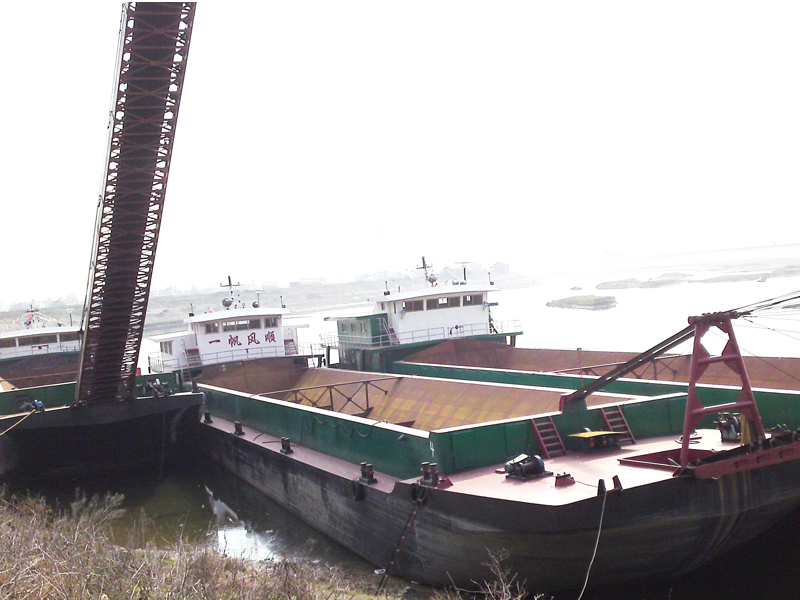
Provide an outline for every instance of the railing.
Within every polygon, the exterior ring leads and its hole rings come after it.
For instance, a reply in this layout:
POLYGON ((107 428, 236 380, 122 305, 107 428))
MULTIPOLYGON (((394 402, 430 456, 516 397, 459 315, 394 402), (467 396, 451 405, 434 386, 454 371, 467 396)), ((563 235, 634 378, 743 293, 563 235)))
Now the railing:
MULTIPOLYGON (((208 354, 202 354, 192 360, 197 361, 190 366, 205 366, 224 363, 258 359, 291 356, 301 356, 320 355, 324 354, 323 349, 317 344, 295 344, 296 352, 287 352, 285 346, 275 346, 267 348, 234 349, 208 354)), ((176 358, 165 358, 161 352, 148 355, 148 366, 151 373, 159 373, 175 371, 187 367, 186 362, 176 358)))
POLYGON ((352 335, 332 334, 321 336, 321 342, 323 346, 335 348, 361 347, 376 348, 433 341, 440 341, 457 338, 464 338, 485 335, 500 335, 517 334, 522 332, 520 321, 505 321, 501 322, 493 322, 491 326, 485 323, 462 325, 424 329, 407 332, 399 332, 370 335, 352 335))
POLYGON ((273 392, 258 395, 276 398, 283 396, 283 400, 292 403, 309 405, 313 407, 336 412, 343 412, 351 405, 359 416, 367 416, 371 410, 370 401, 370 392, 384 396, 388 393, 388 389, 380 386, 375 382, 392 381, 397 381, 398 377, 384 377, 376 379, 348 382, 273 392))
POLYGON ((5 359, 59 353, 80 352, 80 343, 76 342, 62 342, 60 343, 55 343, 32 346, 5 348, 0 349, 0 360, 5 359))

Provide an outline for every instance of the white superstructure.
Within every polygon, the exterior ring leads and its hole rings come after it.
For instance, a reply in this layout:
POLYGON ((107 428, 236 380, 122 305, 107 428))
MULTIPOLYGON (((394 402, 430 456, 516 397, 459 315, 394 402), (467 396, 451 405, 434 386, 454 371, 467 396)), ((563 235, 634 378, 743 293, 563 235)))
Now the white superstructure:
POLYGON ((188 324, 185 331, 151 336, 151 340, 160 343, 160 352, 149 356, 149 365, 151 372, 161 372, 241 360, 298 355, 295 327, 284 328, 283 317, 290 312, 283 308, 244 308, 232 307, 225 310, 189 316, 184 322, 188 324))
POLYGON ((63 326, 59 327, 37 327, 0 333, 0 360, 44 354, 49 354, 67 352, 76 352, 80 350, 81 341, 80 328, 76 326, 63 326))
POLYGON ((491 312, 492 303, 488 299, 488 294, 498 289, 491 284, 453 283, 400 292, 385 292, 376 301, 371 313, 358 316, 330 317, 326 319, 337 321, 337 334, 326 338, 323 343, 328 346, 344 350, 355 348, 375 348, 467 337, 492 335, 515 334, 521 331, 518 322, 500 323, 493 320, 491 312))

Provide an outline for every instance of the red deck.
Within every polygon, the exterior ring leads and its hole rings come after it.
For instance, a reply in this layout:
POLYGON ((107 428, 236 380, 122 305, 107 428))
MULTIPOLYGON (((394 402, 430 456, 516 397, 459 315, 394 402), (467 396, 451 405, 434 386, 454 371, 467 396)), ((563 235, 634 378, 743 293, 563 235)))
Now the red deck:
MULTIPOLYGON (((647 440, 613 449, 586 452, 570 451, 565 455, 554 457, 545 461, 545 468, 554 475, 522 480, 507 478, 504 473, 497 473, 504 465, 500 465, 449 476, 453 485, 447 491, 550 505, 563 505, 597 496, 599 479, 604 479, 607 489, 613 489, 612 477, 617 475, 623 488, 631 488, 673 478, 673 469, 622 464, 620 459, 671 451, 680 451, 680 445, 677 435, 647 440), (555 487, 556 475, 567 472, 576 482, 569 486, 555 487)), ((721 442, 718 430, 699 430, 697 439, 693 439, 692 450, 722 451, 738 447, 737 443, 721 442)))
MULTIPOLYGON (((671 479, 674 471, 664 468, 620 464, 622 459, 668 451, 676 451, 681 448, 676 436, 648 440, 614 449, 586 452, 570 451, 566 454, 545 461, 545 469, 554 474, 523 480, 507 478, 501 464, 449 476, 452 487, 446 488, 447 492, 550 505, 563 505, 597 496, 599 479, 604 479, 607 489, 613 489, 613 476, 618 476, 621 484, 626 489, 671 479), (572 485, 556 487, 556 474, 569 473, 576 482, 572 485)), ((293 444, 292 458, 349 479, 359 477, 360 466, 293 444)), ((697 439, 693 438, 692 450, 720 451, 735 448, 739 444, 721 441, 718 430, 699 430, 697 439)), ((276 452, 280 452, 280 439, 243 427, 244 437, 276 452)), ((375 464, 378 483, 371 486, 389 494, 399 479, 381 472, 375 464)), ((215 416, 212 427, 229 432, 233 431, 233 424, 215 416)))

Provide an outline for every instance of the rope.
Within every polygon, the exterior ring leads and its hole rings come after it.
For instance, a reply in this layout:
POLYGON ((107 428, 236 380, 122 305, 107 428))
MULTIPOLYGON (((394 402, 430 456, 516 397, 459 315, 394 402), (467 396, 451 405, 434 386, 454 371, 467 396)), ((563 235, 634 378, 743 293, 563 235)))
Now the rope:
POLYGON ((736 312, 749 312, 760 311, 768 309, 790 301, 800 299, 800 293, 796 292, 787 294, 763 301, 744 306, 736 309, 736 312))
POLYGON ((419 491, 419 495, 413 503, 413 507, 390 559, 377 588, 377 591, 380 592, 388 579, 389 574, 397 554, 402 546, 413 523, 420 507, 424 502, 427 496, 428 489, 420 486, 419 491))
MULTIPOLYGON (((799 378, 762 357, 739 345, 740 351, 746 352, 748 356, 761 362, 791 379, 800 382, 800 378, 799 378)), ((755 323, 747 318, 747 321, 758 327, 774 333, 783 333, 777 330, 755 323)), ((712 334, 723 340, 729 339, 715 331, 712 334)), ((792 336, 787 336, 793 339, 797 339, 792 336)))
MULTIPOLYGON (((373 429, 377 424, 387 422, 384 420, 379 421, 374 421, 369 426, 369 431, 365 434, 363 434, 353 425, 350 431, 347 435, 348 438, 352 437, 354 433, 362 438, 368 438, 371 434, 373 429)), ((344 425, 340 423, 333 424, 327 421, 319 419, 315 414, 308 431, 313 432, 314 426, 314 422, 336 429, 340 428, 344 430, 344 425)), ((304 415, 301 420, 301 427, 300 440, 297 445, 302 445, 302 443, 306 421, 306 417, 304 415)))
POLYGON ((22 418, 13 425, 9 427, 4 431, 0 434, 0 436, 4 435, 12 429, 21 423, 34 413, 36 410, 34 409, 29 412, 22 418))
POLYGON ((602 506, 596 541, 591 559, 587 571, 583 587, 577 600, 581 600, 586 589, 590 573, 595 560, 601 534, 604 517, 604 513, 606 504, 606 500, 608 492, 604 491, 602 506))

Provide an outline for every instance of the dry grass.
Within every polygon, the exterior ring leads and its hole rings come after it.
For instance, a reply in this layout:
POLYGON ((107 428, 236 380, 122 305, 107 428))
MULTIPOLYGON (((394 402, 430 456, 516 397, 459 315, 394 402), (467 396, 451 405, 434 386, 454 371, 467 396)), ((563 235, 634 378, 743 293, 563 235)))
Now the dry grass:
POLYGON ((3 496, 0 500, 0 598, 26 598, 67 600, 88 599, 96 600, 197 599, 209 600, 250 599, 331 600, 362 597, 363 593, 354 589, 334 570, 292 561, 258 562, 223 556, 211 550, 180 543, 168 550, 158 549, 146 541, 137 550, 118 547, 111 539, 111 522, 121 514, 121 496, 93 498, 78 497, 66 511, 56 512, 40 499, 3 496))
MULTIPOLYGON (((9 495, 0 491, 0 599, 82 600, 235 600, 397 600, 408 592, 399 579, 392 591, 377 593, 374 581, 350 580, 341 571, 303 562, 286 560, 262 562, 222 555, 214 550, 180 542, 165 550, 153 543, 152 524, 142 517, 127 548, 117 545, 112 538, 112 523, 124 512, 121 508, 122 495, 87 498, 79 495, 66 510, 56 511, 42 499, 9 495)), ((495 577, 494 581, 481 583, 479 592, 430 590, 430 600, 457 600, 482 597, 486 600, 524 600, 527 596, 525 589, 502 565, 503 556, 490 555, 489 565, 495 577)))

